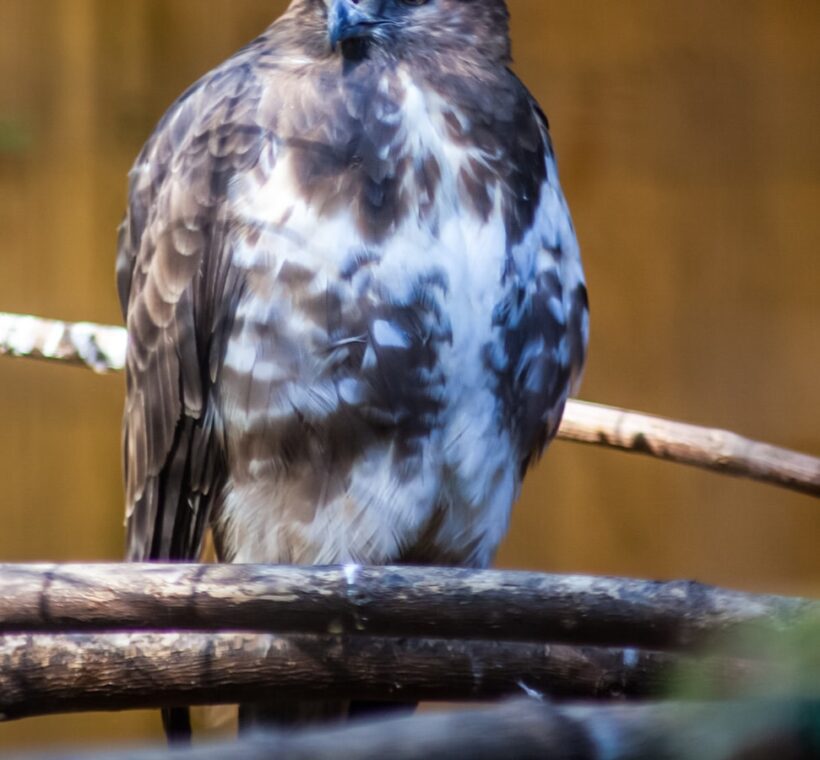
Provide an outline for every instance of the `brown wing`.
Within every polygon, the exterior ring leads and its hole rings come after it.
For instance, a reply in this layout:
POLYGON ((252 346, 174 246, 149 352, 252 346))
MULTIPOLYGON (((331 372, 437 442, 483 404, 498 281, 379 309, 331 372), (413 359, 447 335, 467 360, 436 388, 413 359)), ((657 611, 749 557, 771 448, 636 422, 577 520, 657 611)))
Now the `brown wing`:
POLYGON ((212 399, 240 286, 231 263, 225 200, 229 181, 239 173, 253 170, 268 134, 255 123, 260 88, 252 66, 256 49, 252 46, 196 84, 168 111, 140 155, 130 176, 129 207, 120 232, 117 272, 119 296, 128 330, 127 391, 123 428, 124 464, 126 491, 127 558, 134 561, 153 559, 192 559, 198 556, 209 510, 223 478, 224 460, 218 412, 212 399))
POLYGON ((577 241, 566 202, 561 190, 546 116, 521 82, 511 73, 511 91, 519 94, 520 112, 513 111, 518 159, 512 163, 509 178, 520 237, 536 232, 541 247, 531 277, 520 279, 513 273, 508 276, 508 297, 497 305, 492 321, 502 336, 505 360, 499 371, 498 393, 522 455, 522 475, 539 457, 557 432, 568 396, 578 388, 585 363, 588 334, 588 301, 577 241), (549 199, 548 213, 540 215, 526 205, 527 198, 539 204, 549 199))

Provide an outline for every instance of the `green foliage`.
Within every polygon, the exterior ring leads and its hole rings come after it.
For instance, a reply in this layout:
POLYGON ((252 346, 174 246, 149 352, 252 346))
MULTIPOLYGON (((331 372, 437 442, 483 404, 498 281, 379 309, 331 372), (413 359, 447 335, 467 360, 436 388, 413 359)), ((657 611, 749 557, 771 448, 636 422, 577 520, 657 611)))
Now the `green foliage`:
POLYGON ((672 686, 674 697, 702 699, 734 697, 739 698, 790 698, 820 700, 820 616, 808 616, 791 621, 776 632, 755 629, 746 631, 728 644, 715 646, 707 654, 722 658, 731 658, 741 652, 749 664, 748 672, 741 678, 732 681, 716 673, 711 657, 679 673, 672 686))
MULTIPOLYGON (((746 631, 727 646, 716 646, 708 653, 716 657, 707 657, 681 671, 673 681, 671 696, 676 699, 695 700, 701 703, 731 699, 735 708, 704 732, 708 739, 686 756, 703 760, 728 757, 727 746, 738 737, 746 738, 750 746, 764 746, 778 737, 791 736, 800 743, 796 756, 820 757, 820 617, 812 616, 792 621, 777 632, 746 631), (737 652, 742 652, 746 664, 740 677, 734 669, 723 673, 714 667, 717 658, 737 659, 737 652)), ((750 757, 769 756, 751 754, 750 757)))

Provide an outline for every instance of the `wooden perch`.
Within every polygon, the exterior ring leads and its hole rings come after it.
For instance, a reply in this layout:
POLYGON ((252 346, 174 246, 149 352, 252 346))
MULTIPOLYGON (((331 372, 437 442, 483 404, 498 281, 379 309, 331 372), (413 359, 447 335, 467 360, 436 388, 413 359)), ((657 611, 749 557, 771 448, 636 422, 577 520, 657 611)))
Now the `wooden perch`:
MULTIPOLYGON (((7 720, 53 713, 151 708, 180 705, 227 704, 265 700, 275 690, 277 698, 289 699, 440 700, 452 701, 483 700, 524 693, 567 699, 639 698, 660 697, 679 668, 694 659, 666 653, 515 642, 471 641, 312 635, 136 633, 131 634, 9 635, 0 637, 0 714, 7 720)), ((698 661, 699 671, 708 673, 716 690, 729 694, 739 684, 755 682, 764 665, 741 660, 712 658, 698 661)))
MULTIPOLYGON (((727 431, 696 426, 630 411, 572 400, 567 405, 557 438, 640 454, 763 482, 820 497, 820 458, 754 441, 727 431)), ((90 368, 97 372, 118 371, 124 369, 127 337, 123 328, 85 323, 68 323, 29 316, 0 313, 0 354, 57 361, 90 368)))
POLYGON ((804 616, 820 614, 820 602, 731 591, 687 581, 657 582, 613 578, 445 568, 344 566, 318 568, 253 565, 0 565, 0 633, 160 630, 215 631, 240 630, 276 633, 353 634, 555 642, 662 649, 688 648, 728 638, 737 641, 742 631, 780 632, 804 616))
POLYGON ((382 760, 453 760, 457 758, 481 760, 690 760, 694 757, 727 760, 776 757, 780 760, 803 760, 820 755, 820 742, 813 718, 820 705, 800 702, 763 705, 742 703, 698 704, 665 703, 636 706, 553 706, 539 701, 522 699, 478 710, 431 714, 307 731, 262 733, 240 740, 177 750, 163 748, 76 754, 62 750, 58 754, 37 756, 42 760, 221 760, 232 757, 244 760, 382 760))

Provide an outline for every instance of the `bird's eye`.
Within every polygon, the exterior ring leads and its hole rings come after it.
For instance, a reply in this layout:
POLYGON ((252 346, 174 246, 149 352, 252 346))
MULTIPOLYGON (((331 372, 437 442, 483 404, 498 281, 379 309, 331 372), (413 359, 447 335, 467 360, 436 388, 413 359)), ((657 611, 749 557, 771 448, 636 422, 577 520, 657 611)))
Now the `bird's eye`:
POLYGON ((408 6, 420 6, 428 3, 431 0, 400 0, 401 3, 408 6))

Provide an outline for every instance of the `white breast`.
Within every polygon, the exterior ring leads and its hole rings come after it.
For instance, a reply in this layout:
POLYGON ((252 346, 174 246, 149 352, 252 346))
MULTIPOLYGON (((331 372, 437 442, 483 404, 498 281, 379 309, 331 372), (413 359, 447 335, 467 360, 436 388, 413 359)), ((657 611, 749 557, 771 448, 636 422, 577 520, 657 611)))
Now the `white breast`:
MULTIPOLYGON (((353 251, 365 247, 351 214, 343 210, 329 216, 307 203, 298 191, 292 154, 271 144, 264 171, 240 178, 232 187, 230 209, 235 233, 233 263, 247 271, 249 287, 241 303, 225 360, 227 372, 221 403, 230 456, 245 450, 256 451, 257 461, 233 476, 224 498, 223 520, 228 542, 238 548, 237 561, 298 562, 387 562, 400 556, 440 511, 438 542, 447 547, 472 546, 465 562, 486 566, 506 531, 510 508, 519 491, 519 466, 510 438, 499 423, 498 403, 485 359, 488 346, 501 340, 493 323, 494 307, 504 298, 502 276, 507 258, 507 239, 498 193, 486 222, 464 209, 459 201, 458 175, 467 160, 482 158, 447 139, 443 101, 415 86, 409 73, 398 73, 405 92, 401 136, 412 155, 433 155, 442 171, 435 202, 435 226, 410 213, 377 249, 378 257, 348 282, 341 275, 353 251), (449 324, 450 336, 438 352, 437 369, 445 377, 439 425, 430 432, 411 480, 399 480, 394 466, 398 439, 368 448, 345 476, 344 488, 335 489, 332 458, 323 463, 322 451, 310 452, 305 461, 284 464, 273 447, 265 447, 294 416, 317 428, 364 392, 353 376, 338 381, 328 370, 328 355, 344 358, 358 340, 380 344, 371 348, 402 348, 408 337, 384 309, 367 334, 349 336, 327 354, 328 331, 308 318, 303 304, 328 292, 339 294, 342 308, 354 312, 362 291, 378 293, 382 306, 408 303, 418 282, 434 272, 447 288, 430 291, 449 324), (295 263, 309 273, 309 282, 283 284, 281 274, 295 263), (278 356, 276 344, 296 346, 286 360, 278 356), (327 488, 305 487, 325 478, 327 488), (309 502, 319 494, 321 506, 309 502)), ((555 204, 564 200, 547 192, 536 230, 515 249, 516 264, 535 271, 544 233, 567 234, 550 228, 555 204)))

